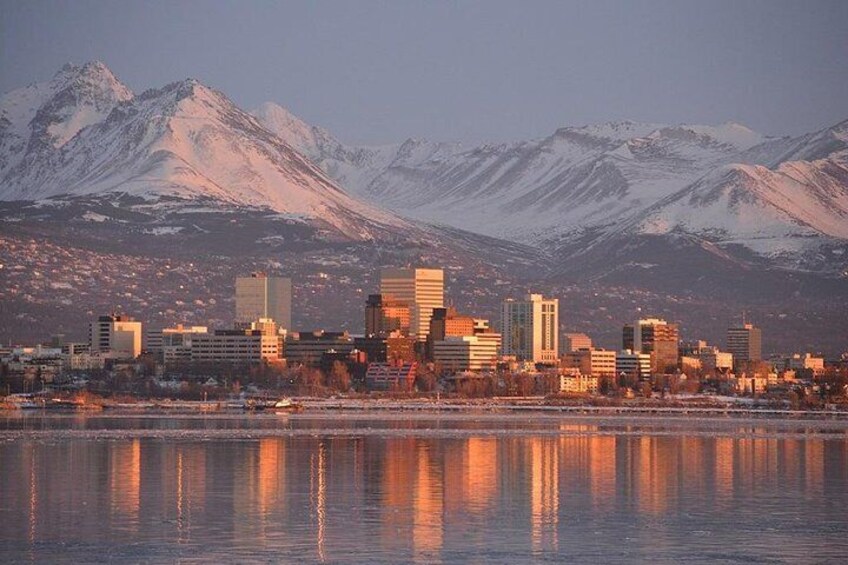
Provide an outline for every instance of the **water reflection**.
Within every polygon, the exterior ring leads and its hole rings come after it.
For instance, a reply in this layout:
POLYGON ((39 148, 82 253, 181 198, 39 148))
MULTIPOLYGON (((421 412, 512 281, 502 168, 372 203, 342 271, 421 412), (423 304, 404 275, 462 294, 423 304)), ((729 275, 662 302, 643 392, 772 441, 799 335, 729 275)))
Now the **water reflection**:
POLYGON ((589 548, 596 553, 571 555, 578 560, 603 560, 611 539, 628 539, 635 556, 669 555, 695 544, 716 545, 741 555, 783 555, 787 551, 827 558, 829 552, 848 551, 844 510, 848 497, 848 440, 791 437, 719 437, 676 435, 602 435, 598 427, 561 425, 562 435, 478 437, 362 436, 266 437, 254 440, 168 441, 146 438, 46 442, 19 438, 0 445, 0 556, 50 561, 70 546, 78 549, 77 561, 105 556, 141 559, 234 555, 241 558, 310 556, 322 562, 344 560, 354 552, 366 561, 483 561, 491 551, 501 558, 561 554, 589 548), (769 531, 758 534, 761 545, 747 543, 746 535, 762 530, 762 516, 769 516, 769 531), (801 523, 808 525, 807 535, 785 543, 801 523))

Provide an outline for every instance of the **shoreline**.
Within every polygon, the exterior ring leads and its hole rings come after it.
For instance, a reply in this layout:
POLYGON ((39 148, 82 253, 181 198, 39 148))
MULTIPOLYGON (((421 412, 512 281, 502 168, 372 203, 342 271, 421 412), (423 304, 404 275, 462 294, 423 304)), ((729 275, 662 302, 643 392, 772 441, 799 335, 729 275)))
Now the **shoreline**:
POLYGON ((106 399, 101 403, 78 406, 31 407, 25 408, 0 405, 0 414, 69 414, 154 414, 158 415, 295 413, 320 414, 434 414, 466 414, 537 415, 587 417, 622 417, 636 420, 667 417, 672 420, 688 417, 702 419, 735 420, 741 419, 798 421, 802 420, 848 422, 848 410, 792 410, 734 402, 725 404, 701 402, 689 405, 677 400, 662 402, 640 402, 615 405, 552 402, 542 397, 505 397, 480 399, 384 398, 336 398, 292 397, 293 409, 266 407, 262 409, 247 409, 230 401, 143 400, 136 402, 117 402, 106 399))

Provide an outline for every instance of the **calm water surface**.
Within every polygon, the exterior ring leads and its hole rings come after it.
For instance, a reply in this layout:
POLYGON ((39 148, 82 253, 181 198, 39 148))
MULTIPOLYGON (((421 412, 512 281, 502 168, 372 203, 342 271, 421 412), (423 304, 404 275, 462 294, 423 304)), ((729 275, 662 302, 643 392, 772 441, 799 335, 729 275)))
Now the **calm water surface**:
POLYGON ((5 415, 0 418, 0 562, 225 562, 510 563, 534 561, 599 563, 642 562, 848 563, 848 433, 844 427, 756 421, 601 419, 531 415, 305 415, 121 416, 97 415, 5 415))

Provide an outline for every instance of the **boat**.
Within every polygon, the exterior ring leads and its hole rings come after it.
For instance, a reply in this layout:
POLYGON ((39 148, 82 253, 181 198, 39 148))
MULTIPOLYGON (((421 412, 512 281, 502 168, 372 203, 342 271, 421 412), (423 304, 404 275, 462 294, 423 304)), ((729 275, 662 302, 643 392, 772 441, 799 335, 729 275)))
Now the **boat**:
POLYGON ((3 400, 8 407, 14 409, 40 409, 45 407, 45 402, 43 398, 37 397, 31 394, 23 394, 17 393, 6 396, 3 400))

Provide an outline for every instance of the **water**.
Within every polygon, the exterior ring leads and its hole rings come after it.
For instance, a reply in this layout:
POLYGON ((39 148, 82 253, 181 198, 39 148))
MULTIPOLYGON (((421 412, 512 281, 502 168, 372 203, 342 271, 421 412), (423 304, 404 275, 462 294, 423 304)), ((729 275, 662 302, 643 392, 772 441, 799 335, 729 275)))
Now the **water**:
POLYGON ((220 562, 511 563, 534 561, 601 563, 634 562, 848 563, 848 423, 630 418, 591 418, 530 415, 218 415, 208 416, 12 415, 0 418, 0 562, 220 562))

